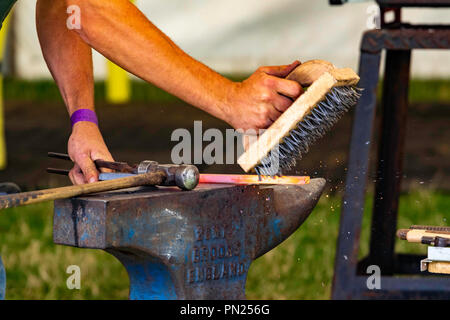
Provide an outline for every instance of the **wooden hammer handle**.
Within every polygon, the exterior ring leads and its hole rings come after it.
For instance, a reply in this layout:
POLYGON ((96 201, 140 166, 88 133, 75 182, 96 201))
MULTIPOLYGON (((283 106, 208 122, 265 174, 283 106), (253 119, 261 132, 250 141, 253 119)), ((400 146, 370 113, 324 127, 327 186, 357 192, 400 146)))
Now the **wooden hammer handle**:
POLYGON ((161 185, 166 178, 166 174, 161 171, 157 171, 144 174, 137 175, 129 177, 121 178, 108 181, 104 181, 87 184, 57 188, 35 191, 0 196, 0 209, 26 205, 48 201, 73 197, 95 193, 147 185, 161 185))

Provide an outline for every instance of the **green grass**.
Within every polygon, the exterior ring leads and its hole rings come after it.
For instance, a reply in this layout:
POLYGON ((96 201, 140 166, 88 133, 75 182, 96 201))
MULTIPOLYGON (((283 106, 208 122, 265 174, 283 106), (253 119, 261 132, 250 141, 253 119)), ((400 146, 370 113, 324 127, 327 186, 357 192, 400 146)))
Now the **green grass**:
POLYGON ((450 102, 450 79, 413 79, 410 84, 409 95, 409 100, 412 102, 434 102, 441 103, 450 102))
MULTIPOLYGON (((335 197, 328 197, 324 195, 312 214, 300 229, 286 241, 274 250, 254 262, 250 270, 247 287, 248 297, 252 299, 330 299, 336 244, 338 234, 341 200, 335 197)), ((398 228, 409 228, 412 224, 447 225, 450 218, 450 195, 445 193, 427 191, 423 190, 402 195, 400 200, 398 228)), ((363 228, 361 236, 360 257, 365 256, 368 252, 368 247, 370 224, 370 214, 372 207, 372 198, 368 197, 365 207, 365 215, 363 221, 363 228)), ((396 247, 397 252, 426 254, 426 246, 418 244, 411 244, 405 241, 397 240, 396 247)))
MULTIPOLYGON (((126 299, 128 292, 128 280, 125 270, 118 261, 107 253, 96 250, 88 250, 54 245, 52 241, 52 204, 46 203, 39 205, 5 210, 0 213, 0 249, 7 271, 7 299, 126 299), (68 290, 66 286, 66 268, 70 265, 79 265, 82 273, 81 290, 68 290)), ((317 207, 302 227, 281 245, 253 263, 250 269, 247 285, 247 298, 252 299, 328 299, 330 295, 335 250, 339 224, 340 198, 323 196, 317 207)), ((415 191, 402 196, 400 206, 399 228, 408 227, 413 224, 447 225, 449 220, 450 195, 443 192, 415 191)), ((398 241, 397 250, 403 252, 425 253, 425 246, 398 241)), ((369 217, 365 216, 363 226, 361 255, 367 252, 369 217)), ((372 204, 369 198, 365 208, 370 209, 372 204)))
POLYGON ((125 269, 110 255, 99 250, 90 250, 54 245, 52 239, 52 216, 53 206, 51 202, 27 207, 9 209, 1 212, 0 223, 0 250, 7 273, 7 290, 6 299, 126 299, 128 294, 127 285, 128 280, 125 269), (68 290, 66 286, 67 277, 66 270, 69 265, 78 265, 81 270, 81 290, 68 290))
MULTIPOLYGON (((53 80, 26 80, 8 77, 4 78, 4 100, 9 101, 51 102, 63 102, 57 86, 53 80)), ((142 81, 133 80, 131 83, 131 102, 168 102, 179 101, 179 99, 159 88, 142 81)), ((95 101, 97 102, 106 100, 105 93, 105 81, 95 81, 95 101)), ((229 79, 236 81, 244 80, 247 76, 237 75, 228 76, 229 79)))
MULTIPOLYGON (((56 84, 51 80, 30 81, 12 78, 6 78, 4 82, 4 94, 5 100, 20 101, 44 102, 53 101, 62 101, 56 84)), ((450 79, 413 79, 410 83, 410 91, 409 100, 413 103, 428 102, 445 103, 450 102, 450 79)), ((131 102, 162 102, 177 101, 177 98, 158 88, 141 81, 132 81, 132 93, 131 102)), ((95 82, 95 101, 105 101, 105 83, 101 81, 95 82)), ((248 77, 244 75, 228 75, 227 77, 235 81, 240 81, 248 77)), ((380 96, 382 88, 382 82, 378 87, 380 96)))
MULTIPOLYGON (((55 82, 51 80, 30 81, 11 78, 7 78, 4 82, 4 97, 6 101, 19 101, 42 102, 63 102, 55 82)), ((143 102, 141 101, 163 102, 178 101, 177 98, 162 90, 156 87, 140 81, 132 81, 132 93, 131 102, 143 102)), ((95 83, 95 102, 105 101, 105 83, 101 81, 95 83)))

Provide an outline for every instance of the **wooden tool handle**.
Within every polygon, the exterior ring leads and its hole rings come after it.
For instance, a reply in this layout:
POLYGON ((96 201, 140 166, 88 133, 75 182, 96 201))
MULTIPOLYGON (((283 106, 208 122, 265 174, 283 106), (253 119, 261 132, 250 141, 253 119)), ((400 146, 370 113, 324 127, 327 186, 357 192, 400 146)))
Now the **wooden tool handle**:
POLYGON ((421 243, 424 237, 428 237, 432 238, 439 237, 447 239, 450 239, 450 232, 442 231, 443 232, 435 231, 437 232, 427 230, 413 229, 401 229, 397 231, 397 235, 400 239, 405 240, 409 242, 421 243))
POLYGON ((295 81, 299 83, 302 87, 308 87, 314 82, 322 75, 326 72, 331 72, 336 69, 334 65, 328 61, 315 59, 317 60, 311 60, 304 63, 300 65, 291 72, 286 78, 286 79, 295 81))
POLYGON ((19 206, 59 199, 67 198, 94 193, 109 191, 146 185, 161 185, 166 178, 166 174, 161 171, 148 173, 107 181, 95 182, 95 183, 57 188, 13 194, 10 195, 0 196, 0 209, 2 209, 19 206))
POLYGON ((428 263, 428 272, 432 273, 443 274, 450 274, 450 262, 446 262, 434 261, 428 263))

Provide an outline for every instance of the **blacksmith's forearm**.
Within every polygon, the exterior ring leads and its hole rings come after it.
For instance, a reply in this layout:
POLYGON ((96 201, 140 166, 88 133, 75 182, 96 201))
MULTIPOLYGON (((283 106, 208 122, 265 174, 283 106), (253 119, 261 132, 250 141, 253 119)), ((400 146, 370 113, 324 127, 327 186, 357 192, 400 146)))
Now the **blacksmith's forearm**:
POLYGON ((77 31, 81 38, 98 51, 116 63, 137 76, 216 116, 225 120, 225 111, 228 92, 233 87, 232 82, 186 54, 155 26, 132 4, 127 0, 69 0, 67 4, 77 4, 81 10, 81 29, 77 31))
POLYGON ((92 61, 92 49, 81 39, 79 35, 69 30, 66 25, 67 16, 66 12, 67 8, 64 1, 46 0, 38 0, 36 13, 37 17, 37 30, 43 54, 49 68, 59 88, 70 115, 78 109, 82 108, 89 109, 94 109, 94 93, 92 61))

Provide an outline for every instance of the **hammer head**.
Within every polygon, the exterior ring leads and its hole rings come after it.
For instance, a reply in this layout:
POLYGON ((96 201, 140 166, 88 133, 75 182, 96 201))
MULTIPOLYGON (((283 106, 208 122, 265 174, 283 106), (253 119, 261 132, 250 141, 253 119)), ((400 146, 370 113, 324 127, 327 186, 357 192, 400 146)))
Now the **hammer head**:
POLYGON ((98 180, 103 181, 117 179, 138 174, 142 174, 154 172, 163 172, 166 178, 161 185, 164 186, 176 186, 183 190, 192 190, 199 184, 199 172, 196 166, 190 165, 176 165, 168 164, 162 165, 157 162, 147 160, 142 162, 132 171, 135 173, 124 173, 120 172, 108 173, 101 173, 98 180))
POLYGON ((196 166, 190 165, 176 165, 170 164, 168 165, 164 164, 162 165, 157 162, 153 161, 146 160, 141 162, 137 167, 137 173, 140 174, 161 171, 165 173, 166 179, 163 185, 166 186, 177 186, 184 190, 191 190, 195 188, 198 184, 199 180, 199 172, 196 166))
POLYGON ((192 190, 198 185, 199 181, 199 172, 196 166, 190 165, 182 165, 178 166, 168 165, 158 165, 156 170, 163 171, 167 177, 164 183, 165 186, 172 186, 176 185, 183 190, 192 190))

